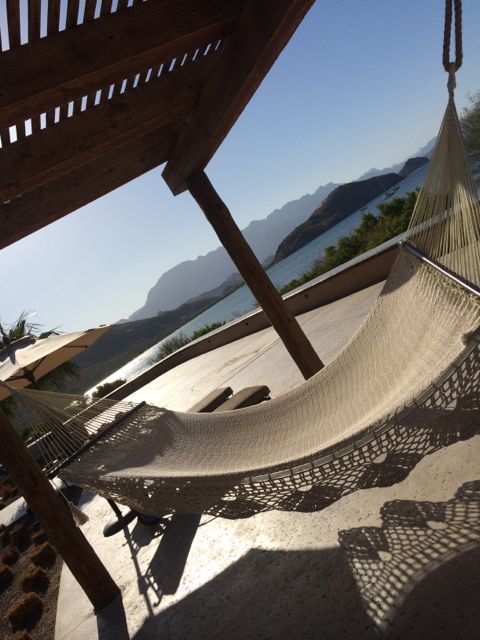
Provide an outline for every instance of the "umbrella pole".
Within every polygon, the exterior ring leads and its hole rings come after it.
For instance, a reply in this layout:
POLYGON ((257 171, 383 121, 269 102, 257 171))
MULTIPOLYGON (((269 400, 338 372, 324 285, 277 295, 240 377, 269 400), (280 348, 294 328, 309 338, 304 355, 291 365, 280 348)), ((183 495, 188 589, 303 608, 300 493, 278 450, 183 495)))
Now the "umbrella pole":
POLYGON ((12 480, 21 491, 28 505, 42 525, 49 538, 68 566, 96 610, 101 609, 113 601, 121 592, 81 531, 75 525, 69 509, 62 498, 57 493, 30 454, 2 411, 0 409, 0 461, 7 470, 12 480))

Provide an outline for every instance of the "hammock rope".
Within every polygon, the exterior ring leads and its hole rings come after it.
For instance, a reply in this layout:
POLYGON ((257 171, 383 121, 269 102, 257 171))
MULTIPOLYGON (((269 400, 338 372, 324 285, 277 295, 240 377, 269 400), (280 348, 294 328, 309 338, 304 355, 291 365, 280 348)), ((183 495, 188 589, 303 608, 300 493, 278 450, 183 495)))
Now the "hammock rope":
POLYGON ((23 408, 25 421, 32 425, 48 471, 94 492, 148 514, 157 515, 170 512, 207 513, 228 518, 247 517, 266 510, 313 511, 322 509, 357 489, 388 486, 402 480, 424 456, 480 432, 480 204, 467 159, 453 96, 452 77, 462 61, 461 40, 461 3, 455 0, 456 62, 448 61, 453 2, 446 1, 445 43, 449 75, 449 100, 425 181, 419 193, 405 241, 385 285, 362 327, 331 363, 306 382, 282 396, 256 407, 215 414, 195 414, 172 411, 145 404, 120 403, 106 399, 93 401, 80 397, 25 389, 12 391, 23 408))

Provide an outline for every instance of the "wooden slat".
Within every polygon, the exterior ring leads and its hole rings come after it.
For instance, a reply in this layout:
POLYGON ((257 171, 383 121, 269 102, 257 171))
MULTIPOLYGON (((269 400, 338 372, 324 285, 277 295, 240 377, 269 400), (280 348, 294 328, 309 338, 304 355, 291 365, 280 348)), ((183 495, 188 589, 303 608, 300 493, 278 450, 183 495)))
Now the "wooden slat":
POLYGON ((174 127, 168 126, 158 131, 147 134, 131 143, 89 163, 78 169, 60 177, 39 188, 0 206, 0 249, 72 212, 165 162, 173 146, 177 133, 174 127))
POLYGON ((40 0, 28 0, 28 41, 32 42, 40 38, 40 11, 41 5, 40 0))
POLYGON ((0 126, 9 125, 20 119, 89 93, 118 79, 130 76, 159 62, 180 55, 206 42, 226 36, 232 29, 243 0, 203 0, 199 2, 192 0, 179 0, 175 2, 143 2, 126 11, 119 11, 89 24, 80 26, 1 54, 2 88, 0 95, 0 126))
POLYGON ((48 8, 47 31, 47 35, 51 35, 55 34, 59 31, 60 11, 60 0, 48 0, 48 8))
POLYGON ((2 144, 2 148, 10 144, 10 135, 9 128, 8 127, 0 129, 0 135, 2 144))
POLYGON ((100 16, 103 16, 108 14, 111 13, 112 0, 101 0, 100 16))
POLYGON ((93 20, 94 20, 94 16, 97 2, 97 0, 86 0, 84 16, 84 22, 89 22, 93 20))
POLYGON ((21 42, 20 21, 20 0, 7 0, 7 10, 8 30, 10 46, 10 49, 14 49, 20 46, 21 42))
POLYGON ((202 92, 194 113, 187 123, 173 153, 162 174, 174 195, 186 190, 186 179, 196 171, 204 168, 249 101, 270 68, 315 0, 249 0, 239 19, 217 64, 202 92))
MULTIPOLYGON (((73 27, 78 24, 78 16, 79 4, 80 0, 68 0, 67 14, 66 19, 66 28, 68 29, 73 27)), ((37 0, 33 0, 34 2, 37 0)))
POLYGON ((180 122, 193 108, 201 85, 207 76, 215 58, 214 54, 194 64, 180 69, 157 80, 121 94, 109 101, 104 101, 93 109, 87 109, 80 114, 81 102, 76 105, 77 115, 52 128, 54 110, 47 111, 47 128, 37 136, 31 136, 0 152, 0 201, 10 200, 90 161, 151 131, 173 122, 180 122))

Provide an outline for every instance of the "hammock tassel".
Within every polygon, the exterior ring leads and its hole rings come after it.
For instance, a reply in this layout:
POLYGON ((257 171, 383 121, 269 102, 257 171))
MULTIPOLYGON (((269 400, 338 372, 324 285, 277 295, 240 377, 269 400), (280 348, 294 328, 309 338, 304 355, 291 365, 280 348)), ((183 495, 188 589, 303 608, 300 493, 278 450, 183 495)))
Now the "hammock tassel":
POLYGON ((81 526, 88 522, 90 517, 85 513, 73 503, 69 500, 66 501, 70 510, 73 518, 77 526, 81 526))

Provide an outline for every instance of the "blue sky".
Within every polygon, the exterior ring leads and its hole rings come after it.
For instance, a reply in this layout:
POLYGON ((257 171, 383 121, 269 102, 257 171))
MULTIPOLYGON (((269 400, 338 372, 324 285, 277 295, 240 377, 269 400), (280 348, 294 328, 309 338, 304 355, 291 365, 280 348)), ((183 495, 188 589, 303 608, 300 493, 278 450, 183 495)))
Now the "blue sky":
MULTIPOLYGON (((436 134, 446 102, 446 76, 441 65, 443 0, 318 0, 206 170, 241 227, 329 181, 342 182, 354 179, 373 166, 381 168, 405 159, 436 134)), ((7 324, 24 309, 37 310, 35 321, 48 327, 60 326, 65 332, 116 321, 143 305, 148 291, 164 271, 181 261, 208 252, 219 244, 214 234, 188 193, 174 198, 162 180, 159 168, 0 252, 1 294, 0 319, 7 324)), ((480 90, 480 43, 480 1, 464 0, 464 64, 457 76, 457 105, 460 109, 468 103, 467 95, 480 90)))

